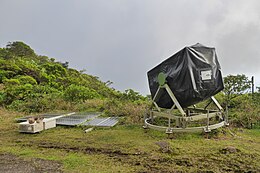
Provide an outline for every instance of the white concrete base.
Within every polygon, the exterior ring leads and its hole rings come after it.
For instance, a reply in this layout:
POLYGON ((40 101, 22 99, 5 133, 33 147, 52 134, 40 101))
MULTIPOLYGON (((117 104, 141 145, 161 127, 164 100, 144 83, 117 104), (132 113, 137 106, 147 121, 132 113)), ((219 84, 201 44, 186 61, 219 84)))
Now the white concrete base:
POLYGON ((44 119, 43 122, 43 130, 45 130, 56 127, 56 119, 48 120, 49 119, 44 119))
POLYGON ((44 129, 43 124, 43 122, 41 121, 38 123, 36 122, 32 124, 29 124, 28 120, 27 122, 23 122, 19 124, 19 132, 28 133, 36 133, 42 131, 44 129))
POLYGON ((55 117, 50 118, 46 118, 42 120, 37 123, 38 122, 35 122, 31 124, 28 121, 19 123, 19 132, 28 133, 36 133, 41 131, 44 130, 56 127, 56 119, 66 116, 72 115, 76 113, 74 112, 72 113, 66 114, 55 117))

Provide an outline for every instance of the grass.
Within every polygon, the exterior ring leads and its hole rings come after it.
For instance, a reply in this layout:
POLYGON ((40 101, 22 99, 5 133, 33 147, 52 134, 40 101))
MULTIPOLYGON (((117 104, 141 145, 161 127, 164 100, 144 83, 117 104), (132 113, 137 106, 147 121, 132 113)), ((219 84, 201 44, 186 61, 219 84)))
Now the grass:
POLYGON ((63 172, 251 172, 260 172, 260 129, 248 130, 231 129, 237 135, 232 137, 226 129, 221 130, 217 133, 210 136, 211 138, 207 139, 202 135, 197 133, 193 134, 174 134, 171 140, 167 135, 161 132, 152 130, 144 131, 140 125, 119 125, 112 128, 96 128, 92 131, 88 133, 84 133, 85 127, 65 127, 59 126, 55 128, 44 131, 38 134, 22 134, 18 132, 18 128, 14 120, 17 116, 23 116, 14 112, 9 112, 2 109, 0 119, 1 124, 0 129, 0 153, 10 153, 25 159, 38 158, 61 162, 63 172))

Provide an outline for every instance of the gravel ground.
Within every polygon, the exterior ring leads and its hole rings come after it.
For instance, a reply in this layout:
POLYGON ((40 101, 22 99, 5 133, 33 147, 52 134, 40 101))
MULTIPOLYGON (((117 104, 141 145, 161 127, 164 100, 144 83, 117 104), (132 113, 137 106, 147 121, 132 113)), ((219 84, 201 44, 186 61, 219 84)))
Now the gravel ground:
POLYGON ((54 172, 56 173, 60 173, 62 172, 61 168, 62 166, 59 162, 46 160, 41 159, 37 159, 25 160, 14 155, 8 154, 0 154, 0 172, 3 173, 46 173, 46 172, 50 173, 54 172))

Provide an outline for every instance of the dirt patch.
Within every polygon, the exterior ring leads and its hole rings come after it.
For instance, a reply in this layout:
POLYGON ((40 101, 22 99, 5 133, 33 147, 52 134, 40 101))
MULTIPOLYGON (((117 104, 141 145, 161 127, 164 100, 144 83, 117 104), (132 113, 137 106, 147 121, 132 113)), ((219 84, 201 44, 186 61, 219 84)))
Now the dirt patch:
POLYGON ((51 172, 60 173, 62 172, 61 167, 62 166, 59 162, 46 160, 40 159, 33 159, 27 160, 23 159, 11 154, 0 154, 0 172, 11 173, 32 173, 30 172, 38 173, 42 173, 46 172, 51 173, 51 172))
MULTIPOLYGON (((126 152, 119 150, 115 150, 107 148, 84 147, 65 145, 64 143, 63 145, 59 144, 45 142, 42 142, 38 143, 34 143, 33 145, 38 147, 36 148, 47 148, 63 150, 69 152, 78 152, 88 154, 102 154, 106 155, 111 159, 115 161, 134 166, 143 167, 145 173, 146 172, 172 172, 167 168, 171 168, 171 161, 162 157, 159 157, 155 159, 154 160, 150 158, 151 155, 146 153, 138 152, 130 153, 132 152, 126 152)), ((32 144, 26 144, 27 147, 31 145, 32 144)))
MULTIPOLYGON (((76 152, 80 152, 88 154, 102 154, 118 156, 118 155, 121 156, 135 155, 136 154, 123 152, 120 150, 115 150, 106 148, 102 148, 86 147, 80 147, 67 145, 63 144, 64 145, 59 144, 43 142, 37 144, 33 144, 40 148, 56 149, 60 149, 70 152, 68 151, 76 152)), ((30 147, 34 145, 32 144, 25 144, 23 146, 28 146, 30 147)))
POLYGON ((220 150, 220 153, 225 154, 230 154, 240 152, 240 150, 232 146, 228 146, 220 150))
POLYGON ((169 142, 165 141, 161 141, 154 143, 160 147, 160 149, 159 150, 163 153, 170 153, 168 154, 172 153, 172 148, 171 150, 169 142))

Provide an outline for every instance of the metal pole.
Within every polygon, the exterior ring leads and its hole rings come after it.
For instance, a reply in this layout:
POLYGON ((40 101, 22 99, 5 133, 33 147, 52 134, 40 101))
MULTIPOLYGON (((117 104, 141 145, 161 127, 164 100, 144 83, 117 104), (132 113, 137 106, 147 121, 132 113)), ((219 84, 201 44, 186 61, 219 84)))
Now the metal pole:
POLYGON ((207 132, 209 132, 209 110, 207 110, 207 132))
POLYGON ((169 117, 168 122, 168 128, 166 130, 167 135, 168 133, 168 138, 169 136, 169 135, 173 133, 171 126, 171 119, 169 117))
POLYGON ((252 97, 253 99, 254 91, 254 77, 253 75, 251 79, 252 87, 252 97))
POLYGON ((229 116, 228 113, 229 115, 228 106, 226 104, 226 111, 224 119, 225 117, 225 125, 229 125, 229 123, 228 116, 229 116))

